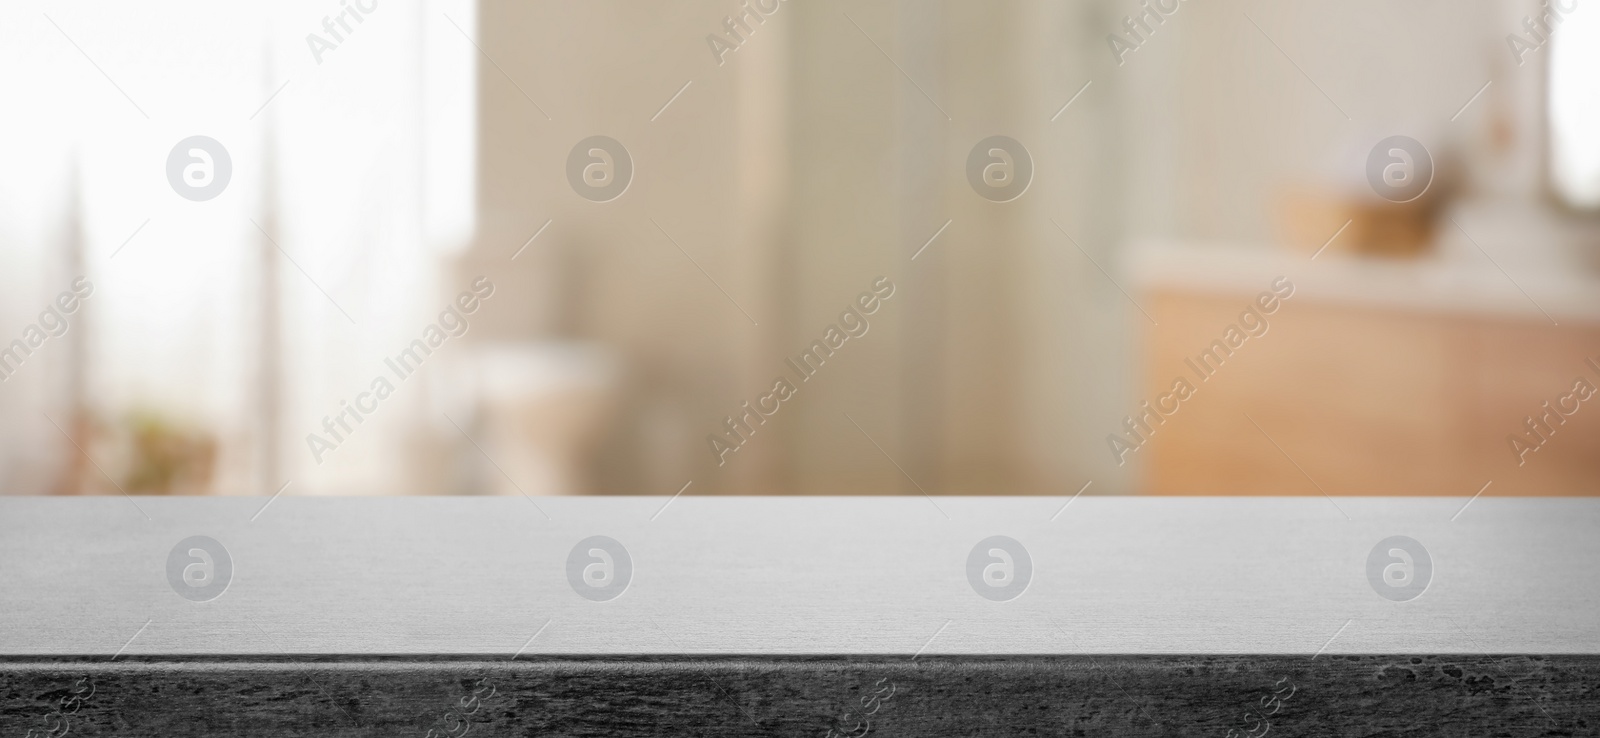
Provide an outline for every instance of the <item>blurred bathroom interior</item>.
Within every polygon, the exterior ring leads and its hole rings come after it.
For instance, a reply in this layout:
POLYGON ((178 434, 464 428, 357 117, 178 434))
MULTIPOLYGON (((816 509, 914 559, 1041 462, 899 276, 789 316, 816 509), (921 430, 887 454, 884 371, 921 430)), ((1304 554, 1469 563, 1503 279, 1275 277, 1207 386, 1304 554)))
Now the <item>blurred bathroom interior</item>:
POLYGON ((0 489, 6 494, 968 494, 1589 495, 1600 489, 1600 218, 1600 10, 1577 0, 1302 0, 1074 0, 766 0, 657 3, 484 0, 292 0, 270 4, 11 3, 0 9, 0 130, 0 489), (1368 160, 1393 135, 1421 141, 1432 164, 1427 190, 1403 203, 1375 196, 1368 160), (1020 141, 1032 162, 1021 194, 1001 202, 981 195, 967 175, 975 144, 996 135, 1020 141), (167 170, 175 144, 201 134, 227 148, 226 189, 202 202, 179 196, 167 170), (618 194, 602 201, 578 191, 572 161, 599 135, 626 147, 618 194))

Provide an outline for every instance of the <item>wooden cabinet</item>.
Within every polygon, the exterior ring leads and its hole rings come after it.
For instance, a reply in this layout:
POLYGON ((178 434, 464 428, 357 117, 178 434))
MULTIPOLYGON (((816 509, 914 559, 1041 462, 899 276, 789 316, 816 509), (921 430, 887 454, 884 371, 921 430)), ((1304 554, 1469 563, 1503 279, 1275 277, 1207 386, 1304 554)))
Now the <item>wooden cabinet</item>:
POLYGON ((1526 417, 1544 414, 1543 404, 1571 394, 1577 378, 1600 388, 1600 374, 1585 359, 1600 361, 1600 323, 1565 318, 1557 327, 1541 316, 1505 318, 1470 313, 1321 300, 1302 291, 1271 316, 1267 334, 1250 339, 1205 382, 1185 363, 1219 337, 1253 296, 1249 293, 1221 294, 1159 286, 1146 292, 1147 305, 1158 324, 1150 329, 1145 345, 1144 396, 1168 392, 1176 376, 1190 380, 1197 390, 1139 452, 1146 465, 1142 491, 1159 494, 1319 494, 1318 486, 1329 495, 1472 495, 1492 479, 1487 495, 1600 495, 1600 396, 1584 402, 1521 465, 1507 438, 1513 434, 1537 441, 1524 427, 1526 417))

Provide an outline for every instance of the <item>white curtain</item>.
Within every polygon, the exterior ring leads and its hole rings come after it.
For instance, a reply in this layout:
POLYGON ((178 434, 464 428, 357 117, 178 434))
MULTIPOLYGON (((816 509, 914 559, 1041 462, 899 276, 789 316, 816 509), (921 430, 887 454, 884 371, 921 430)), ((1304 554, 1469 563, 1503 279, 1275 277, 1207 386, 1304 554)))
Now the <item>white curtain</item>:
POLYGON ((127 439, 130 417, 153 418, 214 444, 214 464, 202 491, 269 495, 290 481, 293 494, 409 492, 406 449, 431 424, 426 385, 413 377, 319 464, 304 439, 385 370, 382 361, 412 339, 455 287, 442 274, 447 252, 464 243, 472 228, 475 80, 475 13, 469 0, 403 4, 382 0, 295 0, 271 3, 7 3, 0 18, 0 182, 0 345, 23 337, 40 312, 79 275, 94 286, 65 335, 44 341, 0 385, 0 481, 8 493, 58 492, 74 467, 86 467, 80 487, 109 492, 133 480, 140 453, 127 439), (219 196, 199 202, 180 197, 167 177, 167 157, 179 141, 199 134, 219 141, 231 160, 231 177, 219 196), (276 298, 262 295, 276 273, 276 298))

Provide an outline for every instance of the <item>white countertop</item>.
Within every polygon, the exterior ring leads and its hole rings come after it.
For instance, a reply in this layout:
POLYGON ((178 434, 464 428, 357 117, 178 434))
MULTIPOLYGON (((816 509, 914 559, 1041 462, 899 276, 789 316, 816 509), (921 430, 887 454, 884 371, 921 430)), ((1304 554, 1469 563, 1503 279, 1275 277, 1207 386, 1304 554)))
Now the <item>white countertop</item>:
POLYGON ((1295 300, 1319 300, 1362 306, 1542 321, 1600 322, 1600 276, 1575 267, 1560 268, 1491 258, 1479 252, 1425 255, 1414 259, 1359 257, 1330 250, 1315 258, 1267 246, 1249 247, 1223 243, 1151 240, 1132 245, 1122 266, 1136 290, 1177 289, 1213 294, 1252 294, 1264 290, 1277 276, 1287 276, 1296 287, 1295 300))
POLYGON ((1600 653, 1600 499, 1422 498, 1301 498, 937 497, 830 498, 660 497, 538 498, 538 509, 525 498, 279 498, 165 498, 106 497, 0 497, 0 655, 393 654, 732 654, 1398 653, 1600 653), (627 546, 634 569, 627 591, 608 602, 585 599, 567 579, 568 556, 580 539, 608 535, 627 546), (981 598, 968 579, 968 556, 980 540, 1006 535, 1026 546, 1034 568, 1028 588, 1009 602, 981 598), (168 579, 169 551, 194 534, 224 543, 235 568, 227 590, 211 601, 190 601, 168 579), (1426 591, 1410 601, 1386 600, 1369 580, 1369 553, 1394 534, 1424 543, 1435 568, 1426 591))

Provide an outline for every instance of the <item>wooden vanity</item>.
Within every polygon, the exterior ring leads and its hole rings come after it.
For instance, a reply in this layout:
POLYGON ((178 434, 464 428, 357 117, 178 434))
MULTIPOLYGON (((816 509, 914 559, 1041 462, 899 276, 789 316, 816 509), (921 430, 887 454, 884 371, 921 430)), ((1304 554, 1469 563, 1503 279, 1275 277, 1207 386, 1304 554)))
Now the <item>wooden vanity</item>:
POLYGON ((1186 377, 1197 390, 1136 455, 1145 465, 1141 489, 1154 494, 1472 495, 1492 481, 1490 495, 1593 495, 1600 491, 1600 398, 1584 400, 1573 390, 1578 381, 1600 389, 1600 280, 1574 273, 1540 278, 1525 273, 1514 282, 1485 261, 1468 269, 1427 260, 1390 261, 1326 254, 1314 262, 1304 256, 1222 247, 1152 247, 1141 251, 1133 268, 1141 299, 1157 324, 1144 327, 1142 384, 1146 397, 1169 391, 1175 377, 1186 377), (1249 338, 1214 374, 1201 381, 1186 363, 1209 349, 1268 283, 1286 276, 1297 289, 1273 315, 1265 336, 1249 338), (1564 401, 1571 413, 1543 421, 1553 432, 1530 432, 1526 421, 1543 417, 1564 401))

